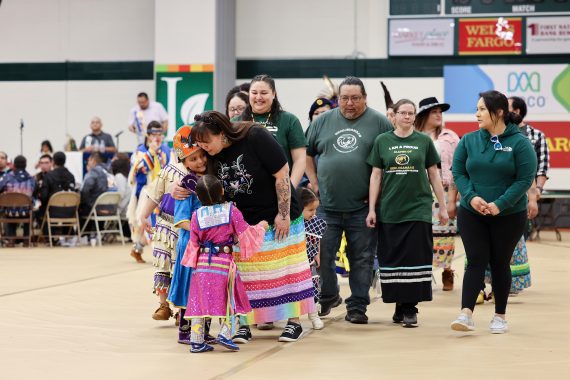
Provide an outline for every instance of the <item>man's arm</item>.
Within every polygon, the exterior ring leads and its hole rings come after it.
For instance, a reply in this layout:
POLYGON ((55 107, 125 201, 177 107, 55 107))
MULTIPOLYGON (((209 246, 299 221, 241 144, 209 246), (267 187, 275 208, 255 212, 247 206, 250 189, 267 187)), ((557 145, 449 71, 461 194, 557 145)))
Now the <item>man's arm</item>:
POLYGON ((310 156, 311 155, 306 155, 306 174, 310 182, 310 187, 318 196, 319 190, 317 175, 317 171, 315 163, 314 157, 310 156))

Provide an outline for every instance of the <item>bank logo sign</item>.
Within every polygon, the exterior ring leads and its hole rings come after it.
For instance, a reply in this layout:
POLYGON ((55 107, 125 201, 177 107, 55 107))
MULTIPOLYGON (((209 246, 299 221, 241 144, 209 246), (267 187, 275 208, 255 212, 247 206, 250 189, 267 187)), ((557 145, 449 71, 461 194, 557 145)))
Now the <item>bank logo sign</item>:
POLYGON ((166 109, 168 114, 169 122, 168 130, 166 140, 172 141, 177 129, 183 125, 194 123, 194 116, 207 110, 213 110, 213 73, 214 69, 213 65, 201 65, 156 65, 155 69, 156 73, 156 98, 166 109))
POLYGON ((570 54, 570 16, 568 17, 528 17, 526 20, 526 54, 570 54))
POLYGON ((455 21, 451 18, 445 19, 389 19, 389 56, 442 56, 454 54, 454 31, 455 21))
POLYGON ((504 93, 508 96, 518 96, 526 100, 529 115, 544 114, 562 114, 567 115, 570 110, 570 65, 564 64, 542 65, 484 65, 444 66, 444 90, 445 102, 452 105, 448 113, 463 114, 471 114, 475 112, 475 106, 480 92, 494 89, 504 93))
POLYGON ((458 55, 492 55, 521 54, 522 50, 522 18, 501 18, 479 18, 459 19, 459 28, 458 55))

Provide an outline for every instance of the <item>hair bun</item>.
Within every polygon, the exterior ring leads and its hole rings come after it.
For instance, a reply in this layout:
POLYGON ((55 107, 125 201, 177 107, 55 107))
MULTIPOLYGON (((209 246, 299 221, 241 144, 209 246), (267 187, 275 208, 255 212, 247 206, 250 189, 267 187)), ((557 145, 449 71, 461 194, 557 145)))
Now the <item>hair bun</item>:
POLYGON ((519 124, 522 122, 523 118, 520 114, 513 112, 508 112, 508 113, 505 119, 505 123, 514 123, 518 125, 519 124))

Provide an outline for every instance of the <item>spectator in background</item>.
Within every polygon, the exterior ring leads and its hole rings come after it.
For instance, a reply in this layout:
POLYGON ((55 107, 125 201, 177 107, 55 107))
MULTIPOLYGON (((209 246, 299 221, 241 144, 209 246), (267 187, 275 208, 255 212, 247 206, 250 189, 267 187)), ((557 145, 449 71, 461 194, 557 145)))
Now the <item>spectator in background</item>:
POLYGON ((147 126, 153 121, 159 122, 162 127, 162 132, 166 134, 168 127, 168 116, 166 111, 162 104, 154 101, 150 101, 147 93, 142 92, 137 95, 137 105, 130 110, 129 119, 129 130, 137 135, 138 144, 144 144, 147 131, 147 126))
POLYGON ((549 169, 549 151, 545 134, 541 131, 532 127, 524 121, 527 114, 527 106, 523 98, 513 96, 508 99, 509 105, 509 111, 518 114, 523 119, 519 125, 522 131, 530 141, 536 153, 538 165, 537 164, 536 183, 536 188, 541 194, 548 178, 547 173, 549 169))
POLYGON ((8 157, 6 152, 2 151, 0 151, 0 179, 6 174, 11 171, 11 170, 8 165, 8 157))
POLYGON ((91 154, 88 160, 87 169, 88 171, 85 177, 80 190, 81 200, 79 208, 79 215, 85 217, 89 214, 96 200, 100 195, 108 190, 107 172, 104 167, 104 158, 98 151, 91 154))
MULTIPOLYGON (((9 192, 22 193, 32 198, 36 185, 34 178, 26 171, 27 161, 25 157, 21 155, 17 155, 14 160, 14 170, 4 175, 0 180, 0 193, 9 192)), ((22 217, 26 215, 22 213, 29 211, 30 210, 9 209, 5 210, 6 216, 22 217)), ((17 225, 15 224, 6 224, 6 236, 15 236, 17 225)), ((24 235, 28 235, 29 231, 29 225, 24 225, 24 235)))
POLYGON ((237 91, 232 92, 233 89, 229 92, 226 98, 226 115, 231 119, 239 116, 243 113, 247 106, 248 100, 248 96, 239 90, 239 86, 237 91))
POLYGON ((41 205, 39 214, 43 217, 47 205, 50 197, 57 192, 62 191, 76 191, 75 179, 73 175, 65 166, 66 158, 65 153, 59 151, 54 154, 53 159, 54 169, 44 174, 43 181, 38 192, 41 205))
POLYGON ((98 117, 93 117, 90 123, 91 133, 83 137, 80 146, 80 151, 89 153, 98 152, 105 154, 112 155, 117 151, 111 135, 102 131, 102 127, 103 125, 101 119, 98 117))
POLYGON ((51 144, 49 140, 43 140, 41 144, 40 153, 40 157, 37 162, 35 166, 35 170, 40 168, 40 161, 44 155, 49 155, 51 158, 53 155, 53 149, 51 144))
MULTIPOLYGON (((36 185, 33 197, 41 200, 39 192, 44 183, 45 175, 52 170, 53 160, 50 154, 43 154, 40 158, 37 165, 38 165, 39 170, 34 176, 35 182, 36 180, 36 185)), ((40 204, 40 209, 36 213, 36 217, 40 220, 43 216, 45 209, 40 204)))
POLYGON ((309 118, 310 122, 312 122, 314 118, 319 116, 321 114, 333 108, 334 108, 332 103, 329 99, 323 98, 317 98, 313 103, 310 108, 309 113, 309 118))
POLYGON ((114 178, 114 182, 117 189, 117 192, 121 194, 121 200, 119 204, 119 210, 121 215, 123 232, 126 237, 130 237, 131 234, 126 215, 127 209, 131 196, 131 187, 128 182, 128 178, 130 167, 130 160, 127 154, 123 153, 119 153, 116 159, 111 163, 111 167, 114 178))

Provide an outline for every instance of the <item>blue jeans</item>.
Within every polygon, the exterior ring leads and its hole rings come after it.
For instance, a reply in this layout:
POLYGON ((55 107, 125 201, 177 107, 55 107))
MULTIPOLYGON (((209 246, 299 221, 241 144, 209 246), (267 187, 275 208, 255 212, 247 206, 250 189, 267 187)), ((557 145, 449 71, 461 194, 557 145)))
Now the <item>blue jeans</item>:
POLYGON ((337 275, 335 269, 335 256, 340 247, 343 231, 345 232, 347 243, 346 252, 350 267, 349 278, 349 284, 351 291, 351 296, 346 301, 348 311, 355 310, 366 312, 367 307, 370 303, 369 291, 373 276, 373 264, 377 246, 377 232, 375 228, 367 228, 365 221, 368 211, 368 206, 356 211, 347 213, 327 211, 319 207, 317 212, 318 216, 327 222, 327 227, 321 242, 321 263, 320 267, 321 285, 321 294, 320 303, 326 303, 333 302, 339 294, 339 289, 337 275))

